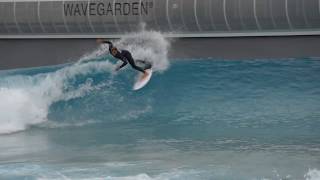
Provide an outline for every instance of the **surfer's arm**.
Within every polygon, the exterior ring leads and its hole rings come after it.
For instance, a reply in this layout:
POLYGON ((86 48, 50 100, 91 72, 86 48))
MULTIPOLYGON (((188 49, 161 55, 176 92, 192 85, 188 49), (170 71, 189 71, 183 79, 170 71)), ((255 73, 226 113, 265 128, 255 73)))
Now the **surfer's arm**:
POLYGON ((122 68, 128 64, 129 63, 125 60, 119 59, 124 62, 119 66, 116 68, 116 71, 120 70, 122 68))
POLYGON ((95 41, 99 44, 108 44, 111 49, 113 46, 112 42, 107 40, 102 39, 98 39, 95 41))
POLYGON ((111 42, 107 40, 102 40, 101 43, 106 44, 107 44, 111 47, 113 47, 113 46, 112 42, 111 42))
POLYGON ((110 45, 109 46, 109 51, 111 55, 112 53, 112 48, 114 47, 112 43, 113 42, 111 42, 107 40, 103 40, 102 43, 110 45))

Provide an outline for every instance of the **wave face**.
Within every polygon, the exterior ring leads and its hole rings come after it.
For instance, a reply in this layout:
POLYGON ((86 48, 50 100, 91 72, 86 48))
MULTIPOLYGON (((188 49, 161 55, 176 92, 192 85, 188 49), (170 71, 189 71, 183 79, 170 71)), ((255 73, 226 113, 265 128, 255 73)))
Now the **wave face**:
POLYGON ((115 61, 108 56, 104 46, 85 56, 76 63, 58 66, 4 71, 0 71, 0 143, 0 178, 7 179, 311 179, 319 179, 320 135, 320 82, 319 78, 320 62, 319 58, 248 60, 189 59, 168 61, 166 57, 169 44, 161 35, 155 32, 144 32, 119 40, 116 44, 120 47, 133 51, 135 57, 152 61, 156 71, 148 85, 139 91, 131 91, 137 72, 128 67, 118 73, 114 73, 115 61))

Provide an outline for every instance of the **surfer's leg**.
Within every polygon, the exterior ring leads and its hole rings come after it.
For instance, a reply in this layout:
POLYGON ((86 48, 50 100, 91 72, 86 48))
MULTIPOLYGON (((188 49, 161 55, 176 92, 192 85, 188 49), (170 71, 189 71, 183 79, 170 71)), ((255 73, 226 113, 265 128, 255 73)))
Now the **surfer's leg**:
POLYGON ((133 68, 143 73, 145 73, 144 69, 136 65, 133 59, 131 54, 130 53, 126 53, 126 56, 125 56, 127 59, 129 63, 132 67, 133 68))
POLYGON ((138 60, 140 59, 134 61, 137 62, 141 63, 146 64, 146 61, 142 60, 138 60))
POLYGON ((134 61, 140 63, 144 64, 144 69, 143 67, 144 70, 149 69, 152 67, 151 63, 148 62, 144 60, 138 60, 140 59, 134 61))

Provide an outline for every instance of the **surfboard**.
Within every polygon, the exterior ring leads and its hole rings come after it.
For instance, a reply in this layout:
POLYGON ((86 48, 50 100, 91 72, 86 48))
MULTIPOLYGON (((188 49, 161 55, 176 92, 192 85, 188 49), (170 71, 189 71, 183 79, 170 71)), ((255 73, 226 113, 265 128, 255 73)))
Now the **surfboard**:
POLYGON ((138 90, 142 88, 150 81, 152 74, 152 70, 151 68, 149 69, 144 70, 149 74, 145 75, 141 73, 139 73, 139 74, 135 83, 134 82, 133 90, 138 90))

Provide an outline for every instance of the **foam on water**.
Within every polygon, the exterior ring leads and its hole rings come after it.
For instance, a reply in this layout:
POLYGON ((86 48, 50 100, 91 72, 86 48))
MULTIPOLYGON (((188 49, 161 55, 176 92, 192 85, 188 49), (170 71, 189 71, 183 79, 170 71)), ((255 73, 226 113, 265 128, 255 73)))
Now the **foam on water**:
MULTIPOLYGON (((217 170, 211 169, 213 170, 206 169, 202 170, 198 169, 172 169, 166 172, 155 173, 151 174, 147 173, 132 173, 128 172, 121 175, 121 172, 117 175, 113 172, 108 169, 108 166, 86 168, 86 167, 77 168, 73 167, 66 167, 44 166, 36 164, 31 164, 29 165, 10 166, 9 165, 10 169, 4 168, 0 165, 0 178, 11 177, 16 177, 16 179, 23 179, 27 178, 41 180, 69 179, 86 180, 155 180, 164 180, 187 179, 256 179, 267 180, 271 179, 275 180, 292 179, 296 179, 289 174, 285 176, 275 175, 275 176, 266 178, 266 177, 243 176, 243 174, 239 174, 236 172, 232 172, 229 168, 217 170)), ((310 169, 303 172, 306 174, 300 174, 302 180, 320 180, 320 171, 317 169, 310 169)), ((113 168, 118 167, 118 171, 122 168, 126 168, 126 165, 120 166, 116 163, 113 168)))
MULTIPOLYGON (((72 81, 78 76, 85 76, 94 73, 102 73, 109 72, 111 75, 115 66, 109 61, 98 62, 93 60, 99 56, 105 55, 108 49, 105 45, 101 45, 98 49, 91 53, 84 56, 76 63, 64 67, 55 71, 40 74, 30 75, 13 75, 3 76, 0 81, 0 130, 0 134, 9 133, 20 131, 25 129, 29 126, 47 121, 50 106, 54 103, 60 101, 65 101, 83 96, 87 93, 96 88, 103 86, 103 84, 97 85, 93 85, 89 79, 76 87, 72 86, 72 81)), ((135 58, 142 59, 147 59, 153 62, 155 71, 162 71, 168 68, 169 62, 167 58, 167 49, 169 45, 168 41, 158 32, 142 32, 129 35, 119 41, 115 42, 120 47, 132 51, 135 58)))
POLYGON ((320 180, 320 170, 314 169, 309 169, 309 170, 304 176, 305 179, 308 180, 320 180))
POLYGON ((10 133, 23 130, 28 126, 46 121, 50 105, 58 101, 71 99, 83 96, 93 88, 89 80, 78 88, 70 90, 70 85, 68 81, 78 75, 85 75, 93 72, 97 73, 101 72, 112 71, 114 65, 107 61, 105 62, 92 62, 84 64, 77 64, 65 67, 54 72, 34 75, 33 76, 23 75, 8 76, 1 79, 0 84, 0 97, 2 100, 0 103, 0 121, 2 126, 0 128, 0 134, 6 133, 10 133))

